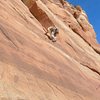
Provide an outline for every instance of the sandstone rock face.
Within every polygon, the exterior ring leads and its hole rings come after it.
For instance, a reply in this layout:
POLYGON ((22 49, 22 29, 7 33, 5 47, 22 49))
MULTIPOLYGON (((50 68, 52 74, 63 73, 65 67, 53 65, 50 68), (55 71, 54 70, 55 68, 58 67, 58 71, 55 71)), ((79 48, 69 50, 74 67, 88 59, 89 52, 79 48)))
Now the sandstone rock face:
POLYGON ((80 6, 76 7, 71 5, 63 0, 1 0, 0 3, 0 100, 100 100, 100 45, 96 41, 96 35, 93 28, 90 24, 88 20, 87 16, 80 6), (45 34, 47 28, 52 25, 55 25, 59 30, 59 34, 57 37, 57 42, 53 43, 45 34))

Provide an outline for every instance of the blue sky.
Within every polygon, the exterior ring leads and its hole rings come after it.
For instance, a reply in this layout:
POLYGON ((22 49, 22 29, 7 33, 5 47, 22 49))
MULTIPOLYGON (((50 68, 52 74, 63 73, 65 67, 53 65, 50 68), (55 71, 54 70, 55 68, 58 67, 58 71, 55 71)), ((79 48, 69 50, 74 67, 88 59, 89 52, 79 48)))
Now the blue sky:
POLYGON ((100 0, 66 0, 68 1, 74 5, 79 5, 84 9, 88 16, 90 22, 93 26, 96 33, 96 38, 97 36, 98 43, 100 43, 100 25, 99 27, 100 23, 100 0))

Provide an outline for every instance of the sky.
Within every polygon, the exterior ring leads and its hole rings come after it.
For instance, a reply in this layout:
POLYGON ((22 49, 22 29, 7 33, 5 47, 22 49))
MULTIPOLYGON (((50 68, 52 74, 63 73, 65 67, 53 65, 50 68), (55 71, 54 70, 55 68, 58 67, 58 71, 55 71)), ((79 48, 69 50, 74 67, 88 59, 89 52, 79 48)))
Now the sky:
POLYGON ((76 5, 80 5, 87 14, 90 22, 94 28, 94 30, 95 30, 98 43, 100 44, 100 0, 66 0, 69 1, 71 4, 76 5))

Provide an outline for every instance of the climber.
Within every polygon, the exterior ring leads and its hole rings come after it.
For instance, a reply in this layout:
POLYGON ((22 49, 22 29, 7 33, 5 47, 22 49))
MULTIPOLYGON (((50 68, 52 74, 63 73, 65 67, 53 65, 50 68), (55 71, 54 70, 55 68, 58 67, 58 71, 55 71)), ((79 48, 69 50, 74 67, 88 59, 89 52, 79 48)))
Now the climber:
POLYGON ((50 39, 53 41, 51 42, 56 42, 56 37, 59 32, 57 28, 55 26, 52 26, 48 27, 48 32, 50 35, 50 39))

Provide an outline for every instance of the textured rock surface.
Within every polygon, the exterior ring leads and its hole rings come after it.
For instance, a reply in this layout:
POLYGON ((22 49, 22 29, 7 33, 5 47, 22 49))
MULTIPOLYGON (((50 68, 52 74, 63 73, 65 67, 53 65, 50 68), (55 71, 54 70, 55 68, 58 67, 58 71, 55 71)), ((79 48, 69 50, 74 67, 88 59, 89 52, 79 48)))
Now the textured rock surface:
POLYGON ((95 33, 92 27, 88 21, 87 16, 80 6, 75 7, 66 2, 62 0, 5 0, 1 0, 0 3, 0 100, 100 100, 100 45, 96 43, 95 33), (56 43, 52 43, 48 38, 48 37, 44 35, 46 30, 50 25, 55 25, 60 30, 59 35, 56 43), (23 1, 27 6, 27 7, 21 2, 23 1))

